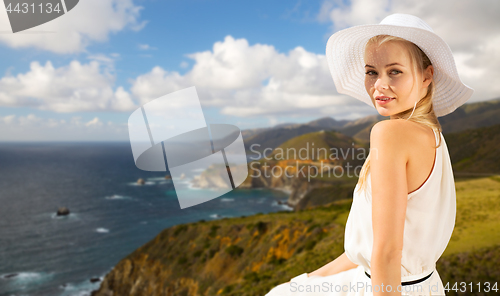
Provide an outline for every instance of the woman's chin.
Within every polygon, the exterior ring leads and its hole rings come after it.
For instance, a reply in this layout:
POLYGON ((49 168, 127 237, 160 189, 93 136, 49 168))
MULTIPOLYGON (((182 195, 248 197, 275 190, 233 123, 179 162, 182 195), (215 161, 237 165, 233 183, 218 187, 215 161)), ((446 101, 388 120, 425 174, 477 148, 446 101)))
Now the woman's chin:
POLYGON ((378 113, 382 116, 387 117, 392 115, 394 113, 389 111, 389 110, 382 108, 377 108, 378 113))

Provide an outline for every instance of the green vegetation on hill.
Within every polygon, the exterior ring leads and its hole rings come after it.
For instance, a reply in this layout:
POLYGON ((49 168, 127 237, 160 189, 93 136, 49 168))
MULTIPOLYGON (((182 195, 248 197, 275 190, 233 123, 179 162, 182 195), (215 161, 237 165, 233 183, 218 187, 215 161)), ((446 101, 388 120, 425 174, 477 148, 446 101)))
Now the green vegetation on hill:
POLYGON ((304 134, 321 130, 321 127, 316 127, 305 125, 301 125, 297 127, 285 128, 276 128, 263 131, 259 133, 253 135, 244 140, 245 148, 248 152, 253 154, 255 150, 261 153, 266 149, 270 148, 271 150, 290 139, 304 134))
POLYGON ((450 114, 439 118, 439 120, 443 128, 443 134, 446 133, 458 132, 466 130, 500 124, 500 99, 465 104, 450 114))
POLYGON ((351 137, 366 141, 368 142, 370 140, 369 133, 374 124, 382 120, 386 120, 389 118, 379 115, 370 115, 350 122, 338 130, 340 132, 351 137))
MULTIPOLYGON (((117 295, 145 296, 162 295, 264 295, 273 287, 303 272, 310 272, 333 260, 343 252, 343 240, 346 222, 352 199, 344 199, 327 205, 294 212, 282 212, 211 221, 185 224, 165 229, 154 239, 147 243, 119 262, 105 278, 99 290, 92 296, 117 295)), ((445 252, 438 262, 437 267, 443 282, 498 282, 499 271, 496 265, 500 257, 500 238, 497 219, 500 215, 500 177, 494 176, 475 179, 456 179, 457 197, 457 217, 456 226, 450 242, 445 252)), ((458 295, 451 292, 446 295, 458 295)))
POLYGON ((275 149, 271 156, 280 159, 298 159, 305 160, 307 159, 316 161, 319 159, 329 159, 334 160, 335 157, 344 158, 351 161, 354 153, 354 159, 356 160, 357 153, 361 152, 363 149, 367 156, 369 147, 365 142, 359 141, 335 131, 318 131, 295 137, 285 142, 275 149))
POLYGON ((496 151, 500 146, 500 124, 492 126, 467 130, 456 133, 450 133, 445 135, 445 139, 448 147, 454 171, 458 172, 479 173, 500 173, 500 154, 496 151))
POLYGON ((437 262, 437 268, 444 286, 449 289, 445 294, 450 296, 463 295, 470 295, 481 296, 498 295, 500 292, 500 283, 498 280, 500 277, 500 270, 497 263, 500 262, 500 243, 492 246, 473 250, 469 252, 457 253, 449 256, 443 257, 437 262), (496 285, 497 292, 491 289, 487 292, 485 290, 486 287, 495 288, 496 285), (464 291, 464 284, 467 288, 464 291), (481 287, 481 293, 479 290, 481 287), (458 292, 461 290, 464 292, 458 292))
POLYGON ((305 209, 312 208, 328 204, 336 201, 352 199, 353 194, 356 183, 356 181, 348 182, 343 180, 336 184, 331 184, 330 186, 314 188, 301 199, 295 208, 298 209, 305 209))

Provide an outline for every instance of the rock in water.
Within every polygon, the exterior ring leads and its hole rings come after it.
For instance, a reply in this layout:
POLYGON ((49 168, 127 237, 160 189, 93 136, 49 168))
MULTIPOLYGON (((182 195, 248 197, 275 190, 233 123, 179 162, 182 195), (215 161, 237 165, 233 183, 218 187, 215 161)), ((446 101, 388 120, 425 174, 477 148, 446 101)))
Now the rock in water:
POLYGON ((15 277, 19 274, 15 273, 11 273, 13 274, 8 274, 3 276, 3 278, 4 278, 6 279, 15 277))
POLYGON ((166 174, 165 179, 171 179, 171 175, 167 175, 166 174))
POLYGON ((69 215, 70 212, 68 208, 64 207, 60 207, 57 212, 57 216, 62 216, 69 215))
POLYGON ((92 283, 99 282, 100 280, 100 278, 94 277, 90 279, 91 284, 92 283))
POLYGON ((145 183, 144 179, 140 178, 137 180, 137 184, 142 185, 146 184, 145 183))

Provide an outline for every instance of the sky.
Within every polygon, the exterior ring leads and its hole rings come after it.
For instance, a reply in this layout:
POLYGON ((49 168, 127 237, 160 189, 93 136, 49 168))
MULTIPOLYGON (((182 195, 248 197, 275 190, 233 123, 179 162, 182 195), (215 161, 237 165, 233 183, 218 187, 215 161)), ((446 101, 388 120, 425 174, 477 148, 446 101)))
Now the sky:
POLYGON ((129 141, 127 122, 132 112, 148 102, 170 93, 195 85, 207 122, 234 124, 241 129, 265 127, 288 122, 301 123, 327 116, 340 120, 350 120, 376 114, 375 109, 353 98, 337 92, 326 63, 325 52, 327 39, 336 31, 357 25, 378 23, 385 17, 396 12, 416 15, 426 21, 451 47, 461 80, 476 91, 468 102, 486 101, 500 97, 500 17, 500 1, 428 0, 413 1, 369 0, 274 1, 130 0, 81 0, 76 7, 64 15, 50 22, 13 34, 5 7, 0 6, 0 141, 129 141))

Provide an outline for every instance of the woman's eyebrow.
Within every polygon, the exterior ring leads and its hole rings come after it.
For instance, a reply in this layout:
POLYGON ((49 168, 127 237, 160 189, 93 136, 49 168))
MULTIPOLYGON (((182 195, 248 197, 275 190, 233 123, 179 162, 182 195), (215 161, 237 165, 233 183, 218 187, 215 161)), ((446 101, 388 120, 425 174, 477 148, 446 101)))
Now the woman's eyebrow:
MULTIPOLYGON (((392 63, 387 65, 384 67, 389 67, 395 65, 404 66, 398 63, 392 63)), ((366 67, 374 68, 376 67, 367 64, 367 65, 364 66, 366 67)))
POLYGON ((385 66, 385 67, 389 67, 395 65, 404 66, 396 62, 394 63, 392 63, 385 66))

